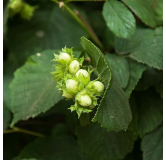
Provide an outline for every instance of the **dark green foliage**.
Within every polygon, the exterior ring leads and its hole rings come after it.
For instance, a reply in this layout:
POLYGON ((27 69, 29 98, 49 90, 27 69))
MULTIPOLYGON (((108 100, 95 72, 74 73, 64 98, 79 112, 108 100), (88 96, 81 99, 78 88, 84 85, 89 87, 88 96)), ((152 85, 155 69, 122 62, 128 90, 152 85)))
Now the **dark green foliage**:
POLYGON ((22 1, 20 3, 27 3, 31 6, 39 7, 33 13, 27 12, 21 16, 18 9, 16 14, 12 16, 8 6, 11 1, 4 0, 3 13, 3 39, 4 43, 3 64, 3 104, 4 160, 117 160, 162 160, 163 150, 163 78, 163 0, 111 0, 94 2, 65 0, 58 4, 58 0, 48 1, 44 0, 22 1), (98 78, 104 85, 104 91, 102 96, 98 98, 96 107, 90 113, 82 114, 79 119, 75 112, 71 112, 68 108, 76 102, 73 100, 64 100, 57 88, 57 84, 50 72, 55 71, 53 59, 55 54, 59 54, 59 51, 66 46, 68 48, 73 47, 74 56, 78 58, 84 56, 85 60, 82 65, 87 66, 95 71, 91 74, 91 80, 98 78), (22 19, 28 14, 32 18, 28 20, 22 19))
POLYGON ((31 143, 24 148, 20 154, 19 153, 18 159, 31 158, 33 157, 37 159, 50 160, 56 159, 61 160, 65 159, 72 160, 86 160, 85 156, 82 154, 78 145, 74 139, 73 137, 67 136, 56 137, 54 134, 53 136, 44 138, 40 138, 31 143))
POLYGON ((146 160, 157 160, 155 159, 162 160, 163 158, 163 127, 161 126, 157 128, 157 129, 150 133, 146 134, 142 141, 141 146, 141 148, 143 152, 143 158, 146 160))

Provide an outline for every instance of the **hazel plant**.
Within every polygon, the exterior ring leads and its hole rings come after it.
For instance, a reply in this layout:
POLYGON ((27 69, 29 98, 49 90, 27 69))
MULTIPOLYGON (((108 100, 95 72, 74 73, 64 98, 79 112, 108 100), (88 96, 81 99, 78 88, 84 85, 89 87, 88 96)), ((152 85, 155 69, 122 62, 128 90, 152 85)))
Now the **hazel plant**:
POLYGON ((55 66, 55 70, 52 74, 57 83, 57 87, 60 92, 61 92, 62 96, 66 98, 68 100, 74 100, 75 104, 68 108, 72 111, 76 111, 78 115, 78 119, 79 118, 82 112, 87 113, 91 112, 93 108, 97 105, 97 101, 98 97, 102 95, 104 91, 104 87, 103 83, 98 80, 99 78, 95 80, 91 81, 90 78, 91 74, 93 71, 87 66, 83 66, 84 57, 80 58, 74 58, 73 51, 72 47, 71 49, 65 47, 64 49, 63 47, 61 52, 60 50, 60 54, 54 54, 55 58, 52 60, 57 64, 53 65, 55 66))

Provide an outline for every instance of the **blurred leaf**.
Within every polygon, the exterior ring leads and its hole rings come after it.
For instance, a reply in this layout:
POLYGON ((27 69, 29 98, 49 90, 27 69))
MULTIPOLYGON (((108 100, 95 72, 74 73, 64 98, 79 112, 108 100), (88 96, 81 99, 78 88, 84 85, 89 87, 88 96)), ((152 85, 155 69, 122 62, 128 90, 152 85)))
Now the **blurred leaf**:
POLYGON ((162 26, 160 27, 155 28, 155 35, 158 36, 163 36, 163 27, 162 26))
POLYGON ((156 93, 157 91, 160 95, 162 99, 163 97, 163 81, 161 81, 161 82, 155 85, 156 93))
POLYGON ((80 43, 79 45, 79 40, 81 36, 85 35, 85 33, 81 27, 75 21, 66 11, 59 8, 56 4, 52 3, 52 4, 48 6, 46 5, 45 9, 37 9, 33 17, 30 21, 24 21, 17 23, 9 28, 8 36, 9 42, 10 51, 11 51, 16 54, 18 59, 19 58, 22 62, 24 60, 31 55, 36 52, 37 53, 42 51, 46 49, 58 49, 64 47, 65 45, 69 48, 74 46, 76 50, 76 48, 81 48, 80 43))
POLYGON ((54 127, 52 131, 52 135, 63 136, 61 135, 66 135, 67 133, 67 129, 65 125, 60 123, 61 124, 58 124, 54 127))
POLYGON ((18 69, 15 73, 15 77, 10 86, 11 92, 11 109, 14 115, 13 122, 12 120, 12 125, 14 125, 17 121, 22 120, 26 120, 31 117, 34 117, 43 112, 44 112, 49 109, 56 103, 62 99, 56 87, 56 82, 52 79, 52 75, 49 73, 54 70, 53 63, 50 61, 54 58, 53 54, 53 50, 48 50, 41 53, 37 53, 37 55, 34 55, 29 58, 25 65, 18 69))
POLYGON ((104 30, 103 28, 102 37, 101 38, 103 43, 106 50, 111 50, 114 45, 115 37, 115 36, 107 26, 104 30))
POLYGON ((59 115, 60 115, 60 118, 63 114, 65 118, 65 119, 62 120, 65 121, 66 126, 68 130, 72 133, 74 133, 75 127, 78 120, 78 118, 75 112, 70 113, 72 112, 67 108, 72 107, 70 106, 74 104, 75 103, 71 100, 72 101, 61 100, 50 109, 46 112, 39 115, 38 117, 44 118, 47 117, 52 117, 50 116, 54 117, 56 115, 54 114, 59 115))
POLYGON ((162 122, 162 105, 163 107, 162 99, 157 97, 157 95, 156 95, 151 92, 143 92, 145 93, 140 93, 140 96, 138 98, 138 104, 137 102, 138 107, 139 125, 139 133, 140 137, 143 137, 144 135, 145 134, 152 131, 158 127, 162 122))
POLYGON ((154 3, 154 7, 156 18, 158 25, 163 25, 163 0, 155 0, 154 3))
POLYGON ((90 114, 85 113, 81 114, 81 115, 79 119, 80 123, 82 127, 85 126, 89 125, 91 121, 90 118, 90 114))
POLYGON ((51 137, 39 138, 25 147, 20 154, 19 153, 18 159, 28 158, 33 157, 37 159, 47 160, 51 160, 55 159, 60 160, 86 160, 86 159, 81 152, 79 148, 79 147, 74 139, 75 138, 73 138, 69 136, 65 136, 59 137, 53 136, 51 137))
POLYGON ((6 107, 4 103, 3 108, 3 130, 7 129, 9 125, 11 118, 11 114, 7 107, 6 107))
POLYGON ((142 75, 142 74, 145 70, 147 68, 143 65, 132 60, 133 59, 128 59, 130 71, 130 76, 128 84, 126 88, 125 87, 125 91, 128 97, 130 97, 130 95, 134 89, 142 75))
POLYGON ((6 34, 7 30, 7 27, 8 15, 9 17, 8 13, 8 9, 7 4, 3 10, 3 34, 6 34))
POLYGON ((155 1, 151 0, 132 0, 134 1, 128 0, 122 0, 133 12, 134 13, 139 17, 142 21, 143 22, 147 25, 151 27, 156 27, 157 25, 157 23, 154 10, 153 7, 153 2, 155 1))
POLYGON ((133 101, 131 105, 132 107, 133 119, 129 126, 129 127, 127 131, 122 131, 118 132, 110 131, 108 132, 105 128, 101 128, 99 124, 97 123, 91 123, 91 125, 86 127, 77 127, 76 132, 78 138, 78 142, 80 145, 83 152, 88 156, 90 160, 115 160, 124 158, 126 154, 132 151, 134 143, 137 138, 137 115, 136 108, 133 104, 133 101))
POLYGON ((123 88, 125 88, 127 86, 129 78, 129 66, 127 61, 124 57, 118 56, 114 54, 106 54, 106 56, 105 56, 107 59, 109 63, 109 65, 111 69, 111 70, 115 76, 117 80, 119 85, 123 88))
MULTIPOLYGON (((31 135, 20 133, 16 132, 18 133, 3 134, 3 159, 6 160, 15 160, 15 158, 20 152, 29 141, 33 141, 32 140, 37 137, 35 137, 31 135)), ((18 160, 17 158, 16 160, 18 160)))
POLYGON ((108 27, 117 37, 128 38, 132 37, 134 35, 135 29, 135 19, 131 12, 130 12, 124 4, 118 1, 114 0, 107 0, 109 1, 105 2, 103 9, 103 15, 108 27))
POLYGON ((92 11, 88 14, 89 25, 90 24, 94 31, 98 36, 102 36, 104 34, 100 31, 103 30, 104 30, 106 26, 106 24, 102 15, 100 11, 97 10, 97 11, 94 10, 92 11))
POLYGON ((6 104, 7 108, 11 109, 10 108, 10 94, 9 85, 13 79, 13 76, 10 74, 7 74, 3 75, 3 102, 6 104))
POLYGON ((120 86, 119 86, 114 77, 113 83, 111 87, 108 91, 105 97, 102 101, 102 104, 98 109, 94 118, 93 117, 93 121, 98 121, 101 125, 101 127, 105 127, 108 130, 112 130, 116 131, 125 130, 128 128, 129 123, 130 123, 132 118, 131 113, 130 107, 128 101, 128 99, 125 93, 120 86))
POLYGON ((141 148, 143 152, 143 159, 146 160, 162 160, 163 158, 163 127, 161 126, 159 127, 155 130, 154 131, 149 133, 145 135, 143 139, 141 144, 141 148))
POLYGON ((162 71, 160 71, 156 69, 149 67, 148 66, 146 70, 143 74, 142 77, 139 82, 137 86, 136 87, 137 90, 147 90, 148 88, 157 84, 163 79, 163 75, 162 71))

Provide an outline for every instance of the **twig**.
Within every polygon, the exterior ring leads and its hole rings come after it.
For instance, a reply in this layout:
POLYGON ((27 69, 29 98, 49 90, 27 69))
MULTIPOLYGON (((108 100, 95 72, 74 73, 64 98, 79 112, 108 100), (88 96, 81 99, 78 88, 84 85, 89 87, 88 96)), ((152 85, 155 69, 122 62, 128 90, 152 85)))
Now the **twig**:
POLYGON ((39 133, 27 130, 16 127, 12 127, 12 129, 8 130, 4 130, 3 133, 6 134, 7 133, 20 132, 32 135, 40 137, 44 137, 44 135, 39 133))

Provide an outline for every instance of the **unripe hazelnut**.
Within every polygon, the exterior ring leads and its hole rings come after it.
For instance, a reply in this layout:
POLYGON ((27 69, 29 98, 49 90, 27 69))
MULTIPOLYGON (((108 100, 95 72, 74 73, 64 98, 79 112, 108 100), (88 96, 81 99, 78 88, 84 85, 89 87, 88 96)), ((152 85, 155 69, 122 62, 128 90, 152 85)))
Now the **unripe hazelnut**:
POLYGON ((77 60, 73 60, 70 64, 69 67, 69 71, 71 74, 75 74, 80 68, 80 65, 78 61, 77 60))
POLYGON ((91 98, 87 95, 81 95, 78 102, 81 106, 87 107, 91 105, 92 103, 92 102, 91 98))
POLYGON ((104 91, 104 87, 103 83, 99 81, 95 81, 93 84, 94 87, 98 93, 100 93, 104 91))
POLYGON ((61 52, 59 56, 60 61, 62 59, 66 61, 67 62, 69 62, 71 59, 70 55, 66 53, 62 52, 61 52))
POLYGON ((68 79, 66 82, 66 87, 69 91, 70 90, 74 92, 77 92, 78 86, 78 82, 72 79, 68 79))
POLYGON ((77 78, 79 78, 79 79, 82 83, 86 85, 90 80, 90 76, 88 72, 86 70, 82 69, 81 69, 79 70, 78 70, 76 74, 77 78))

